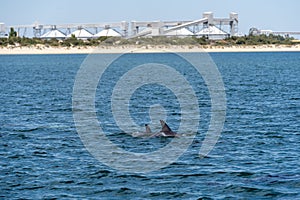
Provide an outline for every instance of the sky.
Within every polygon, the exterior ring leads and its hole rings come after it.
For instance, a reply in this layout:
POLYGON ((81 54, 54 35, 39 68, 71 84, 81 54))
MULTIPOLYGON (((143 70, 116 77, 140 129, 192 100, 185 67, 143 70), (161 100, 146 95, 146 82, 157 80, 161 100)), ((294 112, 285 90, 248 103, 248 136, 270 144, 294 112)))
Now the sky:
POLYGON ((29 25, 38 22, 42 24, 57 24, 80 23, 90 23, 132 21, 173 20, 177 21, 186 20, 194 20, 202 18, 203 12, 212 11, 215 17, 227 18, 230 12, 236 12, 239 16, 239 33, 243 34, 247 34, 252 26, 263 30, 284 31, 300 31, 300 0, 206 0, 104 0, 50 0, 46 1, 32 0, 21 0, 7 1, 1 1, 0 12, 0 22, 4 22, 6 26, 17 25, 29 25))

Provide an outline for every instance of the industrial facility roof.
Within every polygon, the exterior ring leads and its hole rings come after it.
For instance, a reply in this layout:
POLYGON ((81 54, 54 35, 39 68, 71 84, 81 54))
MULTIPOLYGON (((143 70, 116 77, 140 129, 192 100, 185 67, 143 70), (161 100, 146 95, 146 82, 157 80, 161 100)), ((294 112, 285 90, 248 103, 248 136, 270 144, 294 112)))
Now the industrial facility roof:
POLYGON ((166 35, 175 36, 189 36, 194 35, 194 33, 190 31, 186 28, 182 28, 180 29, 171 31, 167 33, 166 34, 166 35))
POLYGON ((72 37, 70 36, 75 35, 76 38, 89 38, 93 37, 93 34, 92 34, 86 30, 84 29, 79 29, 75 31, 70 34, 67 35, 67 37, 72 37))
POLYGON ((111 29, 105 29, 94 35, 94 37, 109 36, 117 37, 121 37, 122 35, 115 30, 110 28, 111 29))
POLYGON ((52 30, 42 35, 41 38, 64 38, 67 36, 60 31, 55 29, 56 30, 52 30))
POLYGON ((221 30, 215 26, 210 26, 206 28, 205 28, 200 31, 195 34, 197 35, 228 35, 227 33, 221 30))

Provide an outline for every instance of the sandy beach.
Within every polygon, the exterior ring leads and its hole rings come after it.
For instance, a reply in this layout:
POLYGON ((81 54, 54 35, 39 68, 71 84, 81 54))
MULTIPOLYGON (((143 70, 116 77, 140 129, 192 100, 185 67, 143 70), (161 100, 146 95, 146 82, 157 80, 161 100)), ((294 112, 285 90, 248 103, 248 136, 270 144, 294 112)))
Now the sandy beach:
POLYGON ((198 46, 186 45, 174 46, 160 45, 156 46, 152 45, 144 45, 146 46, 138 45, 110 46, 88 47, 47 47, 42 45, 29 47, 10 47, 0 48, 0 54, 4 55, 15 54, 87 54, 96 52, 99 53, 130 53, 128 52, 137 53, 144 53, 167 52, 229 52, 267 52, 296 51, 300 51, 300 44, 291 46, 281 45, 267 45, 245 46, 198 46))

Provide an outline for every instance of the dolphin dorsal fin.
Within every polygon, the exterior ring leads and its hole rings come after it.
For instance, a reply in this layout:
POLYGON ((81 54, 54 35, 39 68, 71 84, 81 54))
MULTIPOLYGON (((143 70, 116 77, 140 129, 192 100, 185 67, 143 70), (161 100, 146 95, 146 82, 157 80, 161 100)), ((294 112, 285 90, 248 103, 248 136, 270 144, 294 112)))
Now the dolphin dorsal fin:
POLYGON ((172 131, 168 125, 162 120, 160 120, 161 126, 162 126, 162 130, 160 131, 165 132, 171 132, 172 131))
POLYGON ((149 125, 147 124, 146 125, 145 123, 146 133, 151 133, 151 130, 149 125))

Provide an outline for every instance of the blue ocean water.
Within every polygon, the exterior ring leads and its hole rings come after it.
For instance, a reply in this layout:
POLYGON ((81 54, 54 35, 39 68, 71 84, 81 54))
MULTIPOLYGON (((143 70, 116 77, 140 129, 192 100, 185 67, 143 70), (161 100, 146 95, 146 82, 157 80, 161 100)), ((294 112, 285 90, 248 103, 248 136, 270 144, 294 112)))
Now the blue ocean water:
MULTIPOLYGON (((154 58, 162 60, 167 64, 175 66, 193 82, 197 82, 196 90, 201 98, 199 102, 201 121, 197 135, 187 151, 174 163, 160 170, 145 174, 127 173, 115 170, 101 163, 88 152, 76 131, 72 110, 72 91, 77 71, 87 55, 0 55, 0 167, 0 198, 5 199, 300 199, 300 164, 299 160, 300 146, 300 52, 285 52, 269 53, 210 53, 223 78, 227 100, 226 119, 221 137, 212 152, 204 159, 199 159, 198 152, 204 137, 203 133, 208 129, 210 113, 210 97, 204 82, 191 71, 186 70, 185 65, 180 65, 176 59, 167 54, 137 54, 131 62, 119 64, 124 69, 133 63, 138 64, 140 60, 146 61, 154 58)), ((98 88, 96 96, 96 107, 98 119, 111 140, 126 150, 134 152, 148 152, 162 147, 169 143, 171 139, 153 138, 149 139, 135 138, 120 132, 109 112, 110 104, 102 99, 106 91, 98 88)), ((178 126, 174 121, 180 117, 177 102, 167 88, 160 88, 156 85, 147 85, 142 89, 136 91, 132 97, 130 111, 135 122, 141 124, 150 122, 149 116, 144 116, 151 103, 163 103, 167 99, 167 120, 175 131, 178 126), (155 93, 151 99, 147 95, 155 93), (141 98, 145 104, 139 104, 141 98)), ((116 70, 107 75, 108 90, 116 70)))

